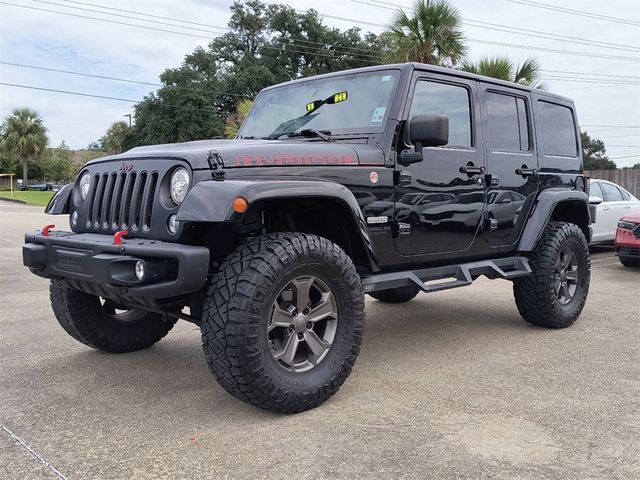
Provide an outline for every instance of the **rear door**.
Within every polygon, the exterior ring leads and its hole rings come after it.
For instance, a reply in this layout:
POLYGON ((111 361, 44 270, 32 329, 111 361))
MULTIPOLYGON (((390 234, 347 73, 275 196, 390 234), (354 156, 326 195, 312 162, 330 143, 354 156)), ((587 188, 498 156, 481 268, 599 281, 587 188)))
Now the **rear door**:
POLYGON ((496 86, 491 84, 481 83, 483 112, 487 142, 485 147, 487 162, 487 202, 485 215, 483 236, 491 247, 511 246, 517 241, 519 234, 519 226, 518 219, 526 219, 538 189, 538 169, 537 156, 533 139, 531 101, 527 91, 496 86))
POLYGON ((602 205, 602 209, 606 222, 604 226, 607 232, 606 239, 614 239, 618 220, 628 212, 627 206, 629 206, 629 202, 625 200, 621 191, 613 184, 606 182, 599 182, 604 195, 604 201, 602 205))
MULTIPOLYGON (((421 261, 421 255, 470 250, 478 231, 484 206, 484 188, 482 175, 462 173, 460 167, 484 168, 480 116, 476 81, 458 77, 424 72, 415 72, 410 97, 403 119, 408 120, 418 115, 442 114, 449 118, 449 142, 446 146, 424 148, 424 161, 406 167, 396 165, 405 180, 396 187, 396 219, 399 234, 395 240, 398 251, 404 255, 415 255, 414 261, 421 261), (420 199, 433 199, 432 195, 437 194, 438 201, 411 206, 410 211, 401 201, 413 194, 421 194, 420 199)), ((404 139, 400 139, 400 152, 409 143, 407 134, 404 139)))

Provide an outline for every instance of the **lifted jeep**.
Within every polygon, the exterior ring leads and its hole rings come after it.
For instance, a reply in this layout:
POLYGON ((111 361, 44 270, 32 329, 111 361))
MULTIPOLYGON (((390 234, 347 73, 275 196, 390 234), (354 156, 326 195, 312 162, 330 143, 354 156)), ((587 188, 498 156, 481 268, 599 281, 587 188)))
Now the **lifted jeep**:
POLYGON ((148 347, 163 338, 180 318, 200 325, 206 362, 218 382, 234 396, 259 407, 281 412, 300 412, 319 405, 336 392, 352 370, 360 349, 364 323, 365 292, 381 302, 406 303, 418 294, 468 285, 479 276, 512 280, 517 309, 527 322, 541 327, 564 328, 579 317, 586 300, 590 280, 588 179, 583 176, 577 118, 572 101, 543 91, 462 72, 419 64, 399 64, 347 71, 289 82, 262 90, 235 140, 211 140, 142 147, 90 162, 81 170, 75 183, 58 191, 45 211, 68 216, 72 232, 57 231, 50 225, 27 235, 23 262, 36 275, 51 279, 51 303, 58 322, 73 337, 88 346, 110 352, 128 352, 148 347))

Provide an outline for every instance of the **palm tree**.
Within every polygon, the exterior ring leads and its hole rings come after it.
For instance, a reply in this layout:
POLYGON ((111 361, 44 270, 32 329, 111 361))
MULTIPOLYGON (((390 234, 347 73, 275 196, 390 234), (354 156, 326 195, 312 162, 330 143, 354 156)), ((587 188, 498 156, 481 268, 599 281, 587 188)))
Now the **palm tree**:
POLYGON ((497 57, 491 58, 483 56, 477 64, 470 61, 464 61, 461 66, 461 70, 482 75, 516 83, 540 89, 545 89, 544 85, 540 82, 540 67, 536 58, 528 58, 522 65, 514 64, 508 57, 497 57))
POLYGON ((460 12, 445 0, 416 0, 412 8, 411 17, 401 9, 396 13, 387 31, 383 34, 389 45, 389 53, 386 60, 390 62, 400 62, 411 61, 446 66, 454 66, 464 55, 465 51, 463 34, 460 27, 462 20, 460 12))
POLYGON ((19 158, 23 169, 23 185, 28 186, 28 163, 45 149, 48 143, 48 139, 46 133, 43 120, 36 112, 27 108, 22 108, 14 110, 13 114, 5 118, 2 127, 2 132, 1 147, 8 154, 19 158))
POLYGON ((248 114, 254 102, 249 99, 245 98, 240 100, 236 106, 235 112, 227 117, 225 124, 225 130, 224 128, 225 137, 231 139, 236 137, 242 123, 248 114))

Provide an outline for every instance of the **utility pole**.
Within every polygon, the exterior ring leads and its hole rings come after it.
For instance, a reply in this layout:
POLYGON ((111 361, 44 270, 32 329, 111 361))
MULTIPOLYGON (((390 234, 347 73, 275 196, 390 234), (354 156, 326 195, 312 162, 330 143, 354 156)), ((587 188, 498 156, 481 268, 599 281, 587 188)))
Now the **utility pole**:
POLYGON ((127 117, 128 117, 129 124, 129 128, 133 127, 132 126, 132 114, 126 114, 122 116, 127 117))

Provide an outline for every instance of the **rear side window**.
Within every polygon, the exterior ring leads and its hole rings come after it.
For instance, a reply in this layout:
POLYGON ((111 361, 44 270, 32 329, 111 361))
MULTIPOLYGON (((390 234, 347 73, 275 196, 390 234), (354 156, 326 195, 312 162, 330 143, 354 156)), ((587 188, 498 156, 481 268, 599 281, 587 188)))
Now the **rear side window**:
POLYGON ((529 129, 526 104, 523 98, 516 97, 509 95, 491 92, 487 92, 486 101, 487 107, 490 148, 495 151, 507 151, 511 152, 528 151, 530 147, 529 136, 529 129))
POLYGON ((544 101, 538 101, 541 108, 541 121, 540 129, 542 132, 543 150, 545 155, 552 156, 577 157, 578 153, 575 126, 572 112, 570 108, 556 104, 544 101))
POLYGON ((449 120, 449 140, 447 146, 472 147, 472 141, 470 95, 468 89, 462 86, 422 80, 417 82, 409 116, 437 114, 446 115, 449 120))
POLYGON ((627 201, 630 200, 631 197, 629 193, 619 188, 621 194, 623 198, 623 200, 627 201))
POLYGON ((623 199, 622 195, 619 189, 613 185, 605 183, 602 183, 601 186, 604 192, 605 198, 608 201, 622 201, 623 199))

